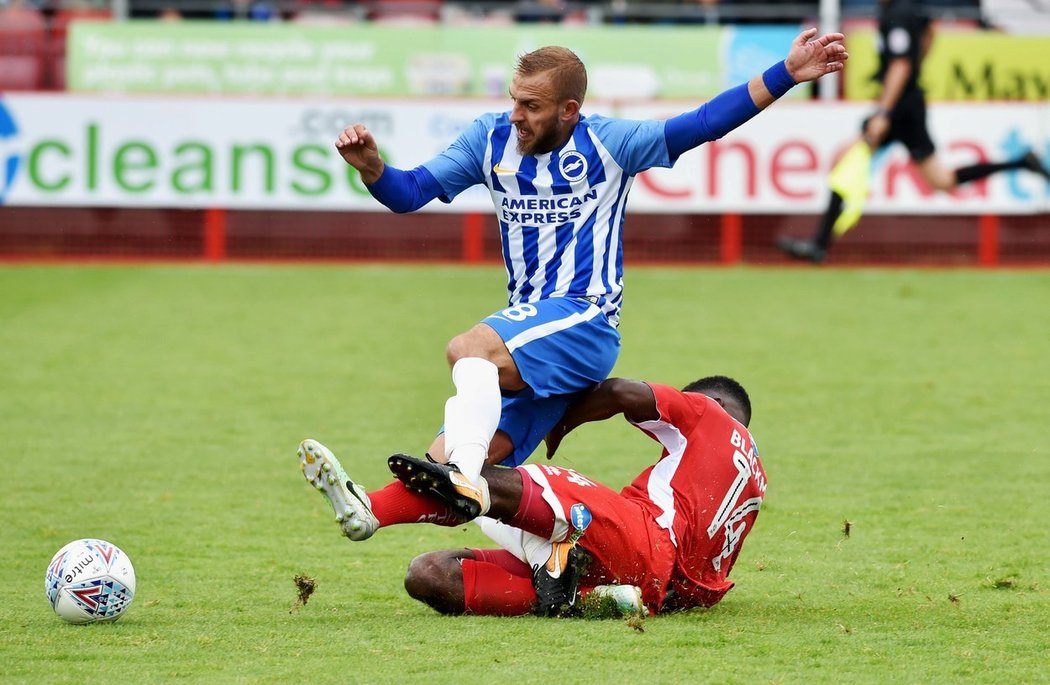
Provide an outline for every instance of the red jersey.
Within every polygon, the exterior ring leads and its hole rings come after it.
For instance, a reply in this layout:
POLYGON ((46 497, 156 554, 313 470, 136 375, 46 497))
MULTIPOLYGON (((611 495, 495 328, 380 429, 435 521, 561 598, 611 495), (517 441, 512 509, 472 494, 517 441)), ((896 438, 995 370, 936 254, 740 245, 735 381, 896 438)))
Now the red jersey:
POLYGON ((675 566, 669 586, 668 607, 712 606, 734 586, 727 578, 738 555, 743 540, 754 525, 766 487, 766 478, 753 439, 747 429, 728 414, 715 400, 698 393, 684 393, 668 386, 649 384, 655 395, 660 418, 634 424, 664 446, 661 459, 638 476, 621 494, 649 509, 659 525, 668 531, 676 549, 675 566))

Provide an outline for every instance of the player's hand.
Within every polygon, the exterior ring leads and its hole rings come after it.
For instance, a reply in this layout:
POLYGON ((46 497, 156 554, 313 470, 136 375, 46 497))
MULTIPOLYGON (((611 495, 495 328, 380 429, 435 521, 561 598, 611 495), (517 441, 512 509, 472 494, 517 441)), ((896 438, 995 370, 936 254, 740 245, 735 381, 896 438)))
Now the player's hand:
POLYGON ((841 42, 844 38, 843 33, 830 33, 816 38, 817 28, 811 28, 802 32, 795 40, 785 62, 786 68, 796 83, 800 83, 814 80, 826 74, 841 71, 849 55, 841 42))
POLYGON ((563 438, 570 430, 564 422, 560 422, 548 433, 544 440, 546 445, 546 458, 549 460, 553 458, 563 438))
POLYGON ((335 144, 336 149, 345 161, 360 172, 365 183, 374 183, 382 173, 384 164, 379 154, 378 147, 374 137, 364 124, 355 124, 346 128, 339 136, 335 144))

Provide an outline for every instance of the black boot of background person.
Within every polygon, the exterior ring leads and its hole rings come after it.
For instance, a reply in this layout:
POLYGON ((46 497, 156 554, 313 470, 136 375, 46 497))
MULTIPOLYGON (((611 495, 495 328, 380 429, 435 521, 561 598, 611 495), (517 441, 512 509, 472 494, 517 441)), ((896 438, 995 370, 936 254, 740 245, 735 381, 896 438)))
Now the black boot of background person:
POLYGON ((819 264, 825 260, 832 238, 834 224, 842 212, 844 204, 842 196, 832 191, 827 209, 822 217, 818 230, 812 240, 801 239, 784 236, 779 237, 776 242, 777 247, 793 258, 807 260, 819 264))

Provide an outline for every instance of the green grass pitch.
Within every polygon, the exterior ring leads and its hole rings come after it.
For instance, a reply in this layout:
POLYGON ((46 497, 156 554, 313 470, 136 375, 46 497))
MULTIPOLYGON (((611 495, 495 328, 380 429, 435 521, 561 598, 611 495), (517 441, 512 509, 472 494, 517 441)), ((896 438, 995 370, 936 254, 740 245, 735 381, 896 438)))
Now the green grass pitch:
MULTIPOLYGON (((401 582, 410 558, 426 550, 486 544, 474 527, 395 526, 360 544, 341 539, 326 502, 302 480, 294 453, 301 438, 314 437, 332 447, 354 477, 369 487, 387 483, 385 457, 395 451, 420 454, 432 437, 451 387, 443 353, 447 340, 503 304, 503 270, 494 267, 237 265, 230 266, 0 267, 0 441, 2 445, 0 683, 164 682, 261 683, 1014 683, 1045 679, 1050 642, 1050 413, 1050 276, 1046 272, 628 268, 622 352, 615 374, 682 385, 710 372, 734 375, 750 389, 756 411, 752 425, 770 481, 767 501, 732 575, 738 586, 716 608, 645 620, 641 631, 623 621, 445 618, 406 597, 401 582), (42 576, 57 548, 79 537, 101 537, 122 546, 137 567, 138 594, 128 613, 115 624, 76 627, 62 624, 46 604, 42 576), (306 606, 295 608, 297 572, 313 576, 318 588, 306 606)), ((621 420, 585 426, 566 440, 558 460, 618 488, 659 455, 657 445, 621 420)))

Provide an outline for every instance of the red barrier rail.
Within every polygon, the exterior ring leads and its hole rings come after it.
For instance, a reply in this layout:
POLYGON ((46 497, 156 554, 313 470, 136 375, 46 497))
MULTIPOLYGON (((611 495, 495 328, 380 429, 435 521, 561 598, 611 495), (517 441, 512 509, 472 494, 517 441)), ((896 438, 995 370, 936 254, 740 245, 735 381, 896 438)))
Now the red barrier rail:
MULTIPOLYGON (((500 263, 502 255, 494 217, 487 213, 398 215, 393 213, 269 211, 259 210, 0 206, 0 260, 94 258, 198 260, 203 261, 291 259, 414 260, 469 263, 500 263)), ((827 265, 903 264, 992 267, 996 266, 1050 266, 1050 215, 921 216, 869 216, 833 246, 827 265)), ((762 215, 731 213, 718 215, 630 214, 624 230, 624 258, 632 263, 647 262, 718 265, 789 263, 773 244, 779 235, 811 236, 818 217, 799 215, 762 215)))

